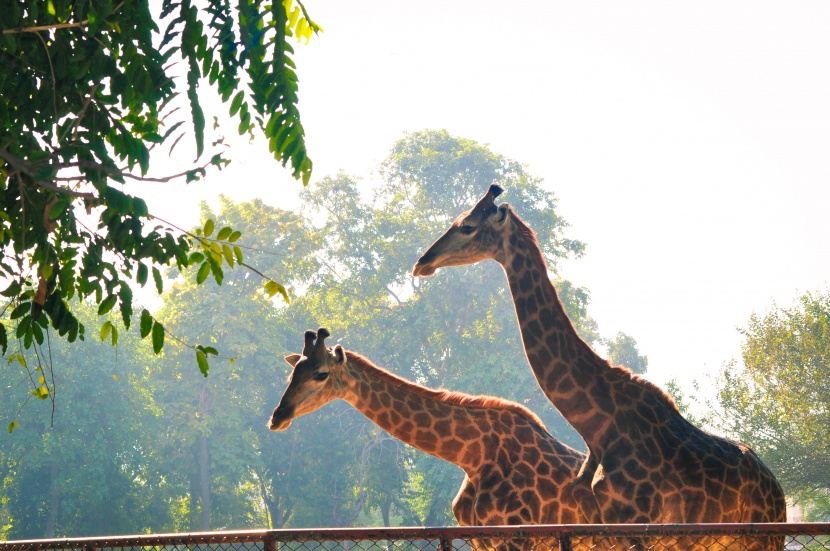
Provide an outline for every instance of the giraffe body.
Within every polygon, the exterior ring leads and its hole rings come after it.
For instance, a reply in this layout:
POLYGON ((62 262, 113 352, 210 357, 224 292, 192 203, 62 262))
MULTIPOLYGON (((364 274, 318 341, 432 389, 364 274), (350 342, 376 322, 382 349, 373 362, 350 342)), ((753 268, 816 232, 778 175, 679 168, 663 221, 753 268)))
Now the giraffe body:
MULTIPOLYGON (((574 484, 574 495, 587 523, 646 523, 785 522, 785 495, 772 474, 747 446, 702 431, 683 418, 671 397, 649 381, 623 367, 612 366, 578 336, 548 276, 546 262, 533 231, 505 204, 495 206, 494 199, 503 190, 494 184, 474 208, 460 215, 416 263, 412 275, 429 276, 441 267, 476 263, 487 258, 497 260, 505 270, 517 315, 527 359, 542 390, 585 440, 589 453, 574 484)), ((761 548, 781 548, 784 541, 774 538, 760 543, 761 548)))
MULTIPOLYGON (((274 431, 287 429, 293 418, 309 413, 335 399, 344 399, 373 422, 395 437, 427 453, 458 465, 466 474, 452 508, 459 525, 574 524, 582 519, 570 488, 586 456, 552 437, 533 413, 521 405, 497 398, 429 389, 406 380, 376 366, 364 357, 343 349, 339 344, 329 350, 322 342, 329 332, 320 328, 315 346, 313 332, 306 332, 306 346, 302 355, 294 354, 285 358, 294 368, 289 385, 269 422, 269 428, 274 431)), ((472 542, 478 548, 530 548, 539 542, 472 542)))

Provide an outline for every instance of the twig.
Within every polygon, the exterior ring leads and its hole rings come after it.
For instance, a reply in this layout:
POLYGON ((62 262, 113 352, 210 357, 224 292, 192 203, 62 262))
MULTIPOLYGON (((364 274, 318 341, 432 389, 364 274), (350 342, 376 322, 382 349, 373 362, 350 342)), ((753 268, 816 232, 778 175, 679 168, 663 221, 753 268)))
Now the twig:
POLYGON ((50 54, 45 40, 39 32, 36 33, 36 35, 40 40, 43 46, 49 63, 52 80, 52 85, 53 89, 52 93, 53 99, 54 123, 57 130, 58 118, 57 106, 56 91, 56 81, 54 69, 50 54))
POLYGON ((78 131, 81 121, 84 117, 89 106, 101 83, 96 83, 92 88, 88 96, 85 101, 83 106, 80 112, 77 116, 75 124, 73 125, 72 142, 77 142, 78 135, 78 131))
MULTIPOLYGON (((41 31, 45 31, 69 28, 78 28, 89 24, 89 20, 86 19, 80 22, 68 23, 62 23, 51 25, 47 25, 28 27, 18 27, 16 28, 3 30, 3 34, 37 33, 41 31)), ((121 8, 124 4, 123 0, 109 13, 107 17, 113 14, 121 8)))
POLYGON ((55 167, 56 169, 74 167, 85 168, 91 168, 100 170, 114 176, 118 176, 138 181, 165 183, 177 178, 181 178, 191 172, 206 168, 212 164, 210 160, 201 165, 179 173, 163 177, 149 177, 139 176, 117 169, 107 167, 98 163, 82 161, 79 162, 63 165, 59 165, 55 167))
POLYGON ((3 30, 3 34, 35 33, 39 33, 41 31, 46 31, 60 29, 81 27, 88 24, 88 19, 80 22, 70 23, 63 23, 51 25, 46 25, 30 27, 21 27, 3 30))
MULTIPOLYGON (((67 196, 79 198, 91 199, 95 199, 99 198, 95 194, 87 192, 78 192, 43 181, 40 181, 35 183, 38 187, 42 187, 67 196)), ((56 178, 56 180, 63 180, 65 179, 56 178)))

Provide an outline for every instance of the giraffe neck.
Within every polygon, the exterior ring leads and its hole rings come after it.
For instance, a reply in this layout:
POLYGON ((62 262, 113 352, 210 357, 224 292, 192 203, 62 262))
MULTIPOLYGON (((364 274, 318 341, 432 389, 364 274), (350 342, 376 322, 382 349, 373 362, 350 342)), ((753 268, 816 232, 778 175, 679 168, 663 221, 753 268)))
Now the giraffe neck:
POLYGON ((610 386, 613 382, 610 365, 602 358, 580 337, 568 316, 548 275, 546 262, 533 232, 526 224, 511 213, 510 234, 498 260, 506 272, 528 361, 542 390, 565 418, 582 436, 590 448, 612 436, 609 432, 613 430, 612 420, 616 410, 610 386))
POLYGON ((425 452, 455 464, 469 473, 474 472, 481 464, 488 452, 482 441, 482 435, 495 431, 494 425, 503 425, 505 416, 498 416, 501 411, 512 411, 524 416, 541 427, 541 422, 528 410, 519 405, 484 397, 474 397, 446 391, 429 389, 406 380, 376 366, 365 358, 352 352, 347 352, 347 362, 343 376, 343 398, 374 423, 398 439, 425 452), (490 405, 489 400, 506 405, 490 405))

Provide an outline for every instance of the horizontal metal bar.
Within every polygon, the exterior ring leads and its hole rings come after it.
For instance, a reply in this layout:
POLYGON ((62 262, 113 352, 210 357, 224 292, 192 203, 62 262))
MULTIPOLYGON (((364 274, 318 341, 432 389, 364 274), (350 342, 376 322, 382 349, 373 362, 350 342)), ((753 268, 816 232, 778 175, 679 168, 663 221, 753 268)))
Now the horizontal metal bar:
POLYGON ((539 525, 460 527, 335 528, 224 531, 185 533, 108 536, 81 538, 17 540, 0 542, 0 550, 10 551, 24 549, 28 551, 65 549, 141 547, 171 545, 252 543, 351 540, 429 540, 510 537, 556 537, 566 534, 572 536, 634 536, 647 534, 653 536, 694 535, 754 536, 773 535, 804 536, 830 535, 830 523, 757 523, 753 524, 625 524, 603 525, 539 525))

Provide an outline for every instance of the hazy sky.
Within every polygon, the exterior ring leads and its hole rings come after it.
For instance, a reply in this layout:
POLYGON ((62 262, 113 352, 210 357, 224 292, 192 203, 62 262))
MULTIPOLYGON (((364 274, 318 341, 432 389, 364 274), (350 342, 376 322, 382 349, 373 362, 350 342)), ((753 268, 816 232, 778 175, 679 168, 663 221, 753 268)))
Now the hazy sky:
MULTIPOLYGON (((658 383, 675 376, 683 382, 709 379, 725 361, 740 354, 737 327, 745 325, 752 311, 764 312, 775 301, 786 306, 801 292, 827 288, 830 272, 829 218, 830 208, 830 6, 828 2, 699 1, 513 2, 422 0, 418 2, 307 0, 305 7, 326 32, 296 48, 302 115, 314 168, 313 182, 341 170, 366 177, 405 131, 446 128, 452 134, 489 144, 490 149, 526 164, 560 198, 560 212, 572 225, 567 236, 587 242, 587 256, 564 265, 561 275, 591 290, 590 312, 606 336, 621 330, 633 336, 649 359, 649 374, 658 383)), ((186 228, 196 222, 198 200, 222 192, 240 200, 259 197, 277 206, 296 206, 299 186, 269 155, 264 144, 234 145, 231 168, 198 184, 169 186, 148 200, 152 211, 186 228)))

